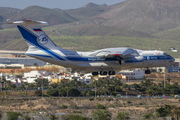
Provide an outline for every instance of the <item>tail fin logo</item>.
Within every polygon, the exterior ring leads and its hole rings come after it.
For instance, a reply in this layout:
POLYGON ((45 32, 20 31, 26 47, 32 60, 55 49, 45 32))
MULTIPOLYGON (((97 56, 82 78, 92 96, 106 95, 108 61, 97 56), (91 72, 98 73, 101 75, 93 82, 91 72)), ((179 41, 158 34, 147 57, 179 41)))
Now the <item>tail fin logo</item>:
POLYGON ((40 36, 39 37, 37 41, 38 41, 38 44, 43 45, 47 44, 48 40, 48 37, 44 34, 40 36))

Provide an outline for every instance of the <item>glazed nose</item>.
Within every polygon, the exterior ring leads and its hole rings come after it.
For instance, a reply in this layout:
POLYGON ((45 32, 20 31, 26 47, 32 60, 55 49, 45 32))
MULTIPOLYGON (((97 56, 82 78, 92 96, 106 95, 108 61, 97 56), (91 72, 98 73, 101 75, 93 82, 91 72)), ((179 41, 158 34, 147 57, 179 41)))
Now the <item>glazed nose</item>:
POLYGON ((172 56, 172 59, 168 62, 173 63, 175 62, 175 60, 172 56))

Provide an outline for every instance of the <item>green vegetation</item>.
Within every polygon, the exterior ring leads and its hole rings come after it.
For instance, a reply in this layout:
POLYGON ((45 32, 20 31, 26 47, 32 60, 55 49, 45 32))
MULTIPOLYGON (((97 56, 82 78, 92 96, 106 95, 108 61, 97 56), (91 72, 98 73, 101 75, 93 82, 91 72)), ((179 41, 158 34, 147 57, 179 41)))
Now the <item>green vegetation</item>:
POLYGON ((106 109, 106 107, 100 104, 99 104, 95 106, 95 108, 100 109, 106 109))
POLYGON ((61 108, 63 109, 67 109, 69 107, 66 105, 62 105, 61 108))
POLYGON ((89 118, 87 118, 83 116, 74 114, 70 114, 72 115, 69 115, 69 120, 92 120, 89 118))
POLYGON ((17 117, 21 115, 21 114, 16 112, 7 112, 7 119, 10 120, 17 120, 19 118, 17 117))
POLYGON ((94 101, 94 98, 89 98, 90 101, 94 101))
POLYGON ((130 103, 132 103, 128 100, 125 102, 130 103))
POLYGON ((110 120, 111 119, 111 115, 113 115, 106 110, 97 110, 95 111, 94 111, 92 116, 94 119, 95 120, 110 120))
POLYGON ((159 38, 166 39, 179 40, 180 36, 179 34, 180 32, 180 26, 175 27, 177 28, 169 29, 165 30, 154 34, 153 35, 159 38))
POLYGON ((42 96, 42 90, 36 90, 34 94, 37 96, 42 96))
POLYGON ((0 112, 0 119, 1 119, 3 115, 2 116, 2 112, 0 112))
MULTIPOLYGON (((127 84, 123 84, 120 79, 117 79, 114 78, 110 79, 100 79, 88 85, 83 82, 78 81, 75 79, 69 82, 64 82, 54 83, 49 85, 48 81, 47 80, 43 80, 43 88, 48 88, 48 89, 45 93, 44 91, 45 96, 64 97, 84 97, 86 96, 91 97, 95 97, 95 89, 91 89, 95 87, 95 83, 98 90, 96 90, 96 94, 97 96, 108 95, 117 96, 118 93, 122 94, 126 94, 128 91, 131 92, 139 93, 142 95, 157 96, 168 95, 172 96, 180 94, 180 89, 177 83, 171 84, 170 85, 170 81, 172 83, 170 78, 167 78, 166 88, 163 87, 164 83, 160 83, 156 84, 153 80, 149 79, 147 79, 138 84, 133 84, 129 85, 127 84), (79 89, 77 88, 81 88, 81 90, 79 89)), ((26 91, 25 90, 25 85, 29 88, 37 88, 42 85, 42 81, 38 80, 35 80, 35 83, 24 83, 24 85, 20 85, 19 87, 14 86, 10 81, 4 82, 3 87, 7 89, 21 89, 22 91, 23 92, 18 92, 18 95, 20 95, 24 96, 26 91)), ((34 94, 36 96, 41 96, 42 94, 42 90, 36 90, 34 94)), ((1 93, 0 94, 1 96, 8 95, 11 93, 6 91, 1 93)), ((112 98, 106 98, 107 101, 111 101, 114 99, 112 98)), ((89 98, 90 102, 94 100, 94 98, 89 98)), ((132 102, 128 100, 129 101, 125 101, 130 104, 132 102)), ((5 78, 4 81, 6 81, 5 78)))
POLYGON ((163 107, 161 107, 157 109, 156 110, 158 117, 161 117, 170 116, 174 117, 174 119, 178 120, 180 116, 180 107, 174 105, 170 106, 171 105, 166 105, 163 107))
POLYGON ((120 112, 118 113, 116 118, 118 119, 116 120, 124 120, 129 119, 129 113, 127 112, 120 112))
POLYGON ((59 119, 54 115, 50 115, 50 120, 54 120, 59 119))
POLYGON ((151 113, 146 113, 148 114, 144 114, 143 117, 145 119, 149 119, 153 117, 153 114, 151 113))
POLYGON ((25 115, 24 118, 24 120, 31 120, 31 117, 29 115, 25 115))

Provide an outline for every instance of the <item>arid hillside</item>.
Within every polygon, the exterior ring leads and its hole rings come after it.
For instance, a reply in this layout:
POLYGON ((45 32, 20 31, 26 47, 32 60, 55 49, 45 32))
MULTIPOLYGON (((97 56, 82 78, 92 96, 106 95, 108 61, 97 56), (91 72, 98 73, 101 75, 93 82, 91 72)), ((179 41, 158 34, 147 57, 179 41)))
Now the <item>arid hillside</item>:
POLYGON ((99 98, 95 99, 85 98, 40 98, 24 99, 18 98, 20 99, 0 99, 1 104, 0 107, 1 112, 12 111, 24 112, 33 113, 33 111, 49 113, 49 114, 56 113, 65 113, 66 115, 73 114, 79 114, 89 118, 93 116, 92 115, 93 111, 98 110, 94 107, 98 104, 101 104, 105 106, 110 113, 112 113, 112 117, 116 117, 117 113, 121 111, 125 111, 129 112, 130 116, 130 118, 134 118, 136 119, 141 118, 141 115, 151 112, 153 113, 158 108, 166 104, 171 105, 179 105, 179 99, 169 98, 141 98, 143 99, 135 98, 99 98), (69 106, 68 107, 67 109, 62 108, 62 104, 63 105, 69 106))

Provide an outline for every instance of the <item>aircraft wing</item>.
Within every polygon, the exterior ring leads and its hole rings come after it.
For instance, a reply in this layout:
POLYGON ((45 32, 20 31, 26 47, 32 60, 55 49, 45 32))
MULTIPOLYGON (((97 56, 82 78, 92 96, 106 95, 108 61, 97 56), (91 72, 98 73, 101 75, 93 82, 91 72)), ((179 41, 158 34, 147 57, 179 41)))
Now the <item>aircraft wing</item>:
POLYGON ((130 50, 129 48, 124 50, 118 51, 101 51, 96 54, 97 57, 113 57, 124 58, 129 55, 133 53, 134 53, 135 50, 131 49, 130 50))

